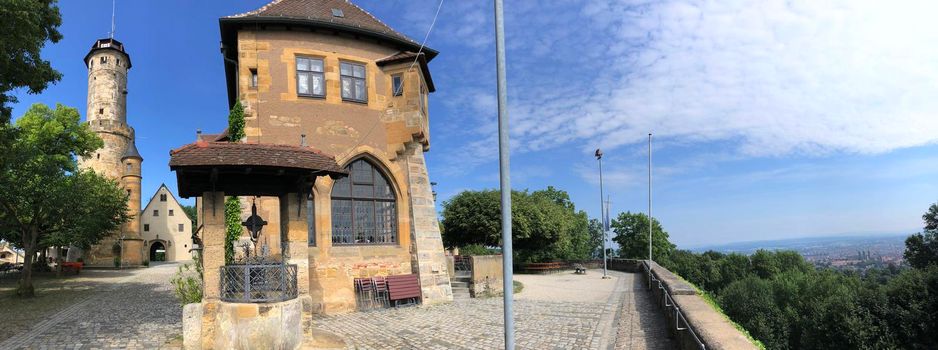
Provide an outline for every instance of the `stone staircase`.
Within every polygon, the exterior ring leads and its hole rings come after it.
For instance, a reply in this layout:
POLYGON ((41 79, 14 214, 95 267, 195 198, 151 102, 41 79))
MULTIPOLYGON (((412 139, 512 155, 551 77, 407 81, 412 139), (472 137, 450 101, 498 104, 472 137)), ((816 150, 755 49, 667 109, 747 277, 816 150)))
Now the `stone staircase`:
POLYGON ((456 271, 455 276, 451 281, 451 283, 454 300, 466 300, 470 299, 469 284, 471 280, 471 272, 467 271, 456 271))

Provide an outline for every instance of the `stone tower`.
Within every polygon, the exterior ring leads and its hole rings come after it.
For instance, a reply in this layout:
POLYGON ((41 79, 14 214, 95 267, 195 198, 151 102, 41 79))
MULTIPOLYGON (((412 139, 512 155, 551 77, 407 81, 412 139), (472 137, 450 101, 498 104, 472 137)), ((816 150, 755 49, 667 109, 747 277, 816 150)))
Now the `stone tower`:
POLYGON ((134 219, 123 226, 120 231, 103 240, 84 255, 85 263, 92 265, 110 265, 114 263, 114 257, 123 249, 123 265, 138 265, 142 263, 142 242, 139 238, 140 192, 141 170, 142 158, 136 148, 134 129, 128 125, 126 115, 127 73, 132 66, 130 58, 121 42, 112 38, 96 40, 84 59, 88 72, 88 94, 86 119, 91 128, 104 142, 103 147, 87 158, 79 159, 79 166, 83 169, 91 169, 112 179, 118 180, 127 191, 130 197, 129 209, 134 219))

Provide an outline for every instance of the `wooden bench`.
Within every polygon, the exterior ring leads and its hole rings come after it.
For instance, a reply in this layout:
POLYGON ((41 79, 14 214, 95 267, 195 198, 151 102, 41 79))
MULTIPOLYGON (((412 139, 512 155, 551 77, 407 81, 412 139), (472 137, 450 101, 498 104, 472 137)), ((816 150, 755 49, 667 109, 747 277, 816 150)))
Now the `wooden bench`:
POLYGON ((414 274, 409 274, 405 275, 395 275, 387 276, 388 299, 397 307, 402 301, 408 304, 416 304, 421 297, 421 290, 418 278, 418 276, 414 274))
POLYGON ((567 264, 560 262, 548 262, 546 263, 531 263, 523 264, 522 268, 525 272, 532 273, 547 273, 559 271, 567 267, 567 264))
POLYGON ((62 264, 62 268, 63 272, 68 273, 74 272, 75 274, 79 274, 81 271, 83 267, 83 263, 81 262, 63 262, 62 264))

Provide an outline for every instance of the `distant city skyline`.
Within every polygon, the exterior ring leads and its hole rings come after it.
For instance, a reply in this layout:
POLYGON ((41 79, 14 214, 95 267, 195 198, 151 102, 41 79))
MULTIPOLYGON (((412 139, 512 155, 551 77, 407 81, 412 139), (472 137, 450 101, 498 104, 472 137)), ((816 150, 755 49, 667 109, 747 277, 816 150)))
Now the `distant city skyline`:
MULTIPOLYGON (((646 134, 655 133, 655 214, 680 249, 734 242, 865 233, 913 233, 921 230, 921 216, 938 197, 938 74, 937 24, 930 17, 938 5, 929 3, 890 7, 874 2, 768 1, 753 7, 745 4, 664 1, 652 3, 595 1, 506 3, 509 97, 512 132, 512 179, 514 189, 541 189, 551 185, 567 191, 578 208, 599 219, 598 165, 591 151, 603 148, 606 192, 612 199, 612 212, 646 212, 646 134)), ((228 110, 217 18, 262 7, 267 1, 172 1, 117 1, 116 38, 124 43, 134 63, 128 77, 128 120, 137 130, 137 146, 144 159, 142 196, 147 199, 164 183, 175 192, 177 182, 167 166, 169 150, 194 141, 197 128, 209 134, 226 128, 228 110)), ((437 182, 438 206, 461 190, 498 188, 493 29, 490 2, 445 2, 427 45, 441 52, 429 65, 438 91, 430 96, 432 150, 427 153, 431 181, 437 182)), ((43 57, 65 76, 38 96, 19 90, 12 114, 17 118, 33 103, 62 103, 86 113, 87 75, 82 59, 96 39, 107 37, 111 27, 111 1, 61 1, 63 41, 45 46, 43 57)), ((423 39, 438 4, 436 0, 392 1, 354 1, 384 22, 419 42, 423 39)))

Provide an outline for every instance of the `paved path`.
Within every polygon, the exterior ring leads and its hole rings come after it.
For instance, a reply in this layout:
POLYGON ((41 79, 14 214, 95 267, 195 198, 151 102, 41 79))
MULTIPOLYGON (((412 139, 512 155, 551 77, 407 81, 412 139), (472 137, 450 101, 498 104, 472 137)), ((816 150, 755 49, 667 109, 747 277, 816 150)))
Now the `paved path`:
POLYGON ((14 336, 0 343, 0 349, 147 349, 166 348, 168 341, 181 334, 181 308, 176 300, 169 281, 179 265, 168 263, 144 269, 117 271, 94 271, 109 281, 95 289, 94 293, 35 325, 31 330, 14 336), (114 278, 108 274, 122 277, 114 278))
MULTIPOLYGON (((524 290, 516 296, 514 305, 517 349, 670 349, 674 347, 667 339, 664 320, 641 283, 639 275, 615 272, 609 272, 613 279, 601 280, 601 271, 591 270, 586 276, 567 273, 547 275, 515 275, 516 279, 525 284, 524 290)), ((314 326, 344 338, 350 349, 503 349, 502 326, 502 298, 460 300, 448 305, 383 310, 317 318, 314 326)))

